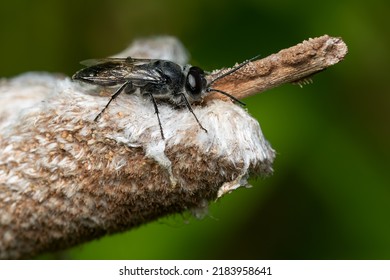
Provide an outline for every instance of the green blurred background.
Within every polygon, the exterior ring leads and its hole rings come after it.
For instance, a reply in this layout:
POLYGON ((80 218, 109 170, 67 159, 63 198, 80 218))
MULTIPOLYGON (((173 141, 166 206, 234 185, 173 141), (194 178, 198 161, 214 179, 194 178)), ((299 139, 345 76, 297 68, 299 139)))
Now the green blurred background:
POLYGON ((42 258, 105 259, 390 259, 390 153, 389 40, 389 1, 358 1, 331 0, 318 2, 299 0, 289 2, 269 0, 213 1, 91 1, 31 1, 13 0, 2 2, 0 10, 0 77, 10 77, 28 71, 44 71, 65 73, 71 75, 80 68, 79 61, 89 58, 109 56, 122 50, 135 38, 153 35, 165 34, 177 36, 188 49, 192 57, 191 62, 209 70, 229 66, 259 54, 266 56, 307 39, 325 34, 343 37, 349 48, 349 53, 344 61, 314 77, 314 84, 301 88, 291 85, 283 86, 245 100, 250 113, 259 120, 266 137, 278 152, 272 177, 251 181, 255 188, 239 190, 210 205, 209 215, 202 220, 196 220, 188 215, 169 217, 128 232, 107 237, 55 254, 42 255, 42 258))

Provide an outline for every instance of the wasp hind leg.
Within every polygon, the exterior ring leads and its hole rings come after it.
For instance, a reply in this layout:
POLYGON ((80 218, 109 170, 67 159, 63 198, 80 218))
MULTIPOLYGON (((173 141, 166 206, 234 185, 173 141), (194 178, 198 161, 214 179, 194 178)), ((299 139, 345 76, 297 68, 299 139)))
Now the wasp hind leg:
POLYGON ((95 117, 94 121, 96 121, 100 118, 103 113, 114 99, 123 91, 128 94, 133 93, 135 90, 132 83, 131 82, 127 82, 123 84, 122 84, 113 94, 108 102, 99 114, 95 117))

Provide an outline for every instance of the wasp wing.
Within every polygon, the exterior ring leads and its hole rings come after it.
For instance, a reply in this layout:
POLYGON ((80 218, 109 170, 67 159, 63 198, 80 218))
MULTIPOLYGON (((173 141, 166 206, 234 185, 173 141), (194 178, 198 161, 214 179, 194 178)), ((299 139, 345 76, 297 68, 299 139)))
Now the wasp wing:
POLYGON ((156 61, 156 59, 149 59, 137 58, 129 57, 123 58, 110 57, 106 58, 90 59, 89 59, 81 61, 80 64, 81 64, 85 66, 92 66, 105 63, 110 62, 127 63, 135 65, 147 64, 156 61))
POLYGON ((151 83, 159 84, 165 82, 165 79, 160 71, 151 65, 157 60, 155 59, 139 59, 129 57, 125 58, 114 58, 92 59, 81 62, 89 67, 82 69, 74 74, 72 78, 76 80, 80 80, 88 83, 105 86, 112 86, 132 81, 135 86, 142 86, 151 83))

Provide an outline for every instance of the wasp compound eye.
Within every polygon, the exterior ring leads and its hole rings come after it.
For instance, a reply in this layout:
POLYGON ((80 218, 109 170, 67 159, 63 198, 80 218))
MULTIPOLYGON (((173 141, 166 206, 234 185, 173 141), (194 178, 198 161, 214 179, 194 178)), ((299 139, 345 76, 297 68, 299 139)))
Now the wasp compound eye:
POLYGON ((204 72, 201 68, 194 66, 189 69, 189 71, 186 80, 186 90, 190 93, 194 95, 198 95, 205 89, 206 85, 206 81, 204 77, 204 72))

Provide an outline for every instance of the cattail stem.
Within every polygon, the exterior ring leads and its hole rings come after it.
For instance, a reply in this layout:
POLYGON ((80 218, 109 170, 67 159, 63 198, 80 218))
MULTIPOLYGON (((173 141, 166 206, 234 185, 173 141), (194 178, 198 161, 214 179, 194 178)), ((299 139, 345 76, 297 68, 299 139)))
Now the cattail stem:
MULTIPOLYGON (((196 214, 201 214, 209 202, 240 186, 245 186, 249 175, 264 176, 271 173, 275 153, 263 136, 258 122, 240 107, 214 98, 199 106, 192 106, 194 113, 207 131, 202 130, 189 110, 174 108, 168 104, 159 104, 159 115, 166 140, 161 139, 160 128, 152 103, 137 95, 121 95, 113 101, 98 121, 93 120, 107 102, 108 97, 98 95, 106 89, 88 87, 60 76, 40 73, 29 73, 0 82, 0 97, 2 105, 0 114, 0 259, 29 258, 43 252, 66 248, 108 234, 123 231, 169 214, 191 210, 196 214)), ((336 50, 343 45, 340 39, 324 36, 309 41, 266 58, 249 64, 235 73, 220 80, 214 86, 240 98, 285 82, 290 82, 319 71, 339 61, 346 52, 336 50)), ((134 42, 121 56, 148 57, 167 59, 180 63, 186 63, 186 53, 179 42, 171 38, 156 38, 134 42)))

